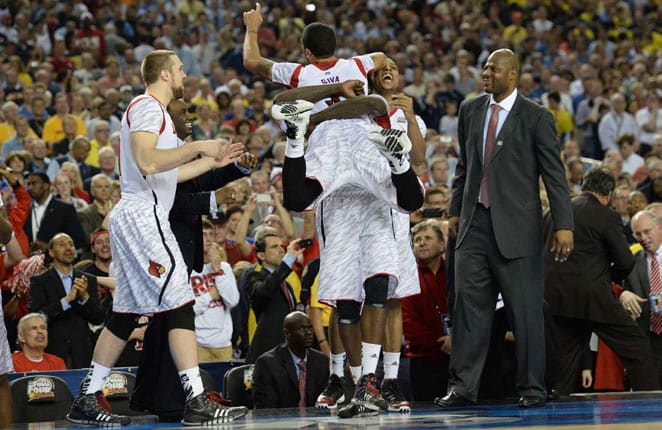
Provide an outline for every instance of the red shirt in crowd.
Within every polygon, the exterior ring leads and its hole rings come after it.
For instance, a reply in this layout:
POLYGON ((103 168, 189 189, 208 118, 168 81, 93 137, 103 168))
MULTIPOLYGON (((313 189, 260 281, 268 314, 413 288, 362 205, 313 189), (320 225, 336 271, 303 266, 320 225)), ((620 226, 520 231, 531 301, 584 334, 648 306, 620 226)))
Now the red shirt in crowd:
POLYGON ((68 370, 63 359, 55 355, 44 353, 42 361, 36 362, 28 359, 22 351, 12 353, 12 359, 15 371, 18 372, 43 371, 68 370))
POLYGON ((427 267, 419 263, 418 268, 421 293, 401 299, 401 303, 403 323, 403 329, 406 342, 406 355, 410 357, 423 357, 441 359, 447 359, 448 355, 441 351, 441 343, 437 340, 444 335, 442 319, 448 313, 447 304, 444 265, 443 259, 441 258, 440 267, 436 274, 432 273, 427 267))

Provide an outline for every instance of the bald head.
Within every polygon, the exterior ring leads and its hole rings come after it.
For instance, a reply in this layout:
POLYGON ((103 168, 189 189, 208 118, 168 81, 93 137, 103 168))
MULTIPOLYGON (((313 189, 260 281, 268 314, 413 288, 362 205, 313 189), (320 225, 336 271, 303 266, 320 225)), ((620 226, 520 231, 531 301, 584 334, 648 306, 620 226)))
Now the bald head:
POLYGON ((304 313, 300 311, 295 311, 288 314, 284 319, 284 328, 289 331, 294 331, 298 329, 304 323, 309 321, 308 316, 304 313))
POLYGON ((519 76, 520 65, 519 58, 512 50, 504 48, 493 51, 490 57, 492 57, 498 62, 509 67, 515 71, 516 71, 519 76))
POLYGON ((500 49, 493 52, 488 58, 483 70, 482 77, 486 92, 491 94, 496 101, 500 102, 511 94, 518 85, 519 73, 519 60, 516 54, 512 51, 508 49, 500 49))

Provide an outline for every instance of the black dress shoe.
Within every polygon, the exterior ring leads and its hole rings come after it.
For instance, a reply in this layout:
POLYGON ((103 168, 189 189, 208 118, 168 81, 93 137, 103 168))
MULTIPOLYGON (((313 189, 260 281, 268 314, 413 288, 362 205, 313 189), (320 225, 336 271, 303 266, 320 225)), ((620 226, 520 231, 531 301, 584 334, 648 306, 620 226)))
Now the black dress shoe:
POLYGON ((454 391, 450 391, 446 396, 442 397, 438 397, 434 399, 434 404, 440 407, 447 408, 469 406, 475 405, 475 402, 467 399, 454 391))
POLYGON ((547 401, 557 401, 560 399, 560 395, 559 391, 553 388, 547 390, 547 401))
POLYGON ((545 404, 545 399, 537 396, 526 395, 519 398, 519 407, 524 408, 530 408, 543 407, 545 404))

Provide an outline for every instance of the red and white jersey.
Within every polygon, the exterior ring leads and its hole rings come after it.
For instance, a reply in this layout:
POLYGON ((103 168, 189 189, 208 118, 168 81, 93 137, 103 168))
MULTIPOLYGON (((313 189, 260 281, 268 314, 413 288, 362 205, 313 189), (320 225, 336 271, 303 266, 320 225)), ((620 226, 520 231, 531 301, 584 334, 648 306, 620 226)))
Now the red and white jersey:
MULTIPOLYGON (((306 65, 295 63, 274 63, 272 70, 272 81, 292 88, 343 83, 348 80, 356 79, 364 82, 364 88, 367 96, 368 86, 367 75, 374 70, 374 62, 368 54, 347 59, 337 59, 331 62, 317 63, 306 65)), ((317 101, 313 109, 313 113, 323 110, 329 106, 344 99, 343 97, 336 96, 317 101)))
MULTIPOLYGON (((374 120, 377 124, 386 129, 398 129, 407 132, 408 130, 407 121, 404 112, 400 108, 395 108, 390 111, 388 116, 375 117, 374 120)), ((425 138, 427 133, 427 128, 424 122, 420 116, 416 115, 416 120, 423 138, 425 138)))
POLYGON ((172 207, 177 183, 177 169, 153 174, 143 175, 140 171, 134 158, 131 143, 131 133, 140 131, 152 133, 158 136, 157 149, 171 149, 177 147, 179 144, 174 125, 165 107, 154 97, 147 95, 140 95, 132 100, 122 118, 120 134, 120 151, 119 155, 120 167, 120 183, 122 195, 122 199, 145 202, 159 205, 168 213, 172 207))

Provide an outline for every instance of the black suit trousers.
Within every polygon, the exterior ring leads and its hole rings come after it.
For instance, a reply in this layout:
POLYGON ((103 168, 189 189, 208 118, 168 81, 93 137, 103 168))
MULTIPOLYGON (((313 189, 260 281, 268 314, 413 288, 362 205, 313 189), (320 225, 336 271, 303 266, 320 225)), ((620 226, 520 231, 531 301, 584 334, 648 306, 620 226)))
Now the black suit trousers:
POLYGON ((582 356, 589 347, 591 332, 595 332, 619 357, 627 370, 632 388, 636 390, 653 390, 658 388, 658 372, 654 366, 649 341, 634 321, 624 312, 613 316, 613 323, 596 322, 584 319, 569 318, 554 316, 557 338, 560 351, 561 368, 564 369, 561 380, 558 384, 560 394, 566 394, 580 391, 581 371, 581 362, 582 356))
POLYGON ((509 319, 512 323, 516 341, 516 353, 518 365, 517 386, 520 395, 546 397, 545 382, 545 337, 543 311, 544 291, 542 246, 539 254, 512 259, 505 258, 499 251, 492 225, 490 210, 478 205, 464 240, 456 250, 455 281, 455 299, 452 347, 449 388, 466 398, 475 401, 477 397, 483 367, 489 346, 498 292, 502 293, 509 319))

